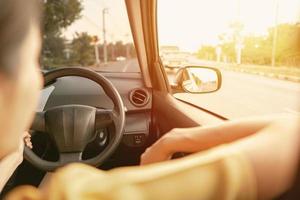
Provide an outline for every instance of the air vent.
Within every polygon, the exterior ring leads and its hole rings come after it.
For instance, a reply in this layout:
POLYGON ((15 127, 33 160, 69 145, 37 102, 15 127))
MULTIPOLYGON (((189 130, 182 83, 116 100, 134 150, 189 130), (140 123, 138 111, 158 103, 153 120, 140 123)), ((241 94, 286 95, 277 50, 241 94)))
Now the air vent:
POLYGON ((149 94, 147 90, 138 88, 133 90, 132 90, 129 95, 130 102, 135 106, 137 107, 141 107, 146 105, 148 103, 149 99, 149 94))

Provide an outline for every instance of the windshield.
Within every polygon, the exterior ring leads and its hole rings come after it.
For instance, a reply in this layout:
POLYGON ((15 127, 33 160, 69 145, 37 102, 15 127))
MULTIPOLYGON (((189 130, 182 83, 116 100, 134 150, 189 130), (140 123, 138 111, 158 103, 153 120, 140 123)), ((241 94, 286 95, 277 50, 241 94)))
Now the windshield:
POLYGON ((220 90, 214 93, 200 94, 176 93, 175 97, 231 119, 246 116, 287 112, 300 112, 300 106, 299 102, 300 88, 300 0, 294 0, 186 0, 158 0, 158 32, 160 56, 171 85, 176 85, 176 75, 183 67, 191 65, 196 66, 213 67, 219 69, 222 74, 222 86, 220 90))
POLYGON ((97 71, 116 72, 140 72, 136 57, 136 53, 132 38, 125 4, 123 0, 70 0, 66 1, 48 0, 44 3, 45 11, 43 45, 41 62, 44 70, 54 69, 53 68, 73 66, 87 67, 97 71))

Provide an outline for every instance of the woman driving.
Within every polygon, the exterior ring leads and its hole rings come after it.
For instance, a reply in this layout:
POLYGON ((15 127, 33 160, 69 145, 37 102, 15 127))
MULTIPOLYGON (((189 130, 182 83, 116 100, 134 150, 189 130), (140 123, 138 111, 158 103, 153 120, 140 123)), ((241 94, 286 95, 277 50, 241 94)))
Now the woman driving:
MULTIPOLYGON (((68 199, 72 200, 87 199, 140 199, 166 199, 170 200, 193 199, 270 199, 278 196, 287 191, 293 186, 297 172, 300 154, 299 116, 285 115, 283 116, 247 119, 237 121, 233 121, 210 127, 200 127, 185 129, 175 129, 168 133, 154 144, 142 155, 140 166, 114 169, 106 172, 81 164, 74 164, 64 167, 53 174, 49 180, 39 189, 29 186, 18 187, 6 196, 7 200, 28 199, 68 199), (169 160, 174 152, 196 153, 181 159, 173 160, 162 163, 157 162, 169 160)), ((22 159, 22 145, 23 133, 28 130, 32 121, 42 83, 42 77, 39 71, 39 55, 41 43, 40 24, 40 16, 41 8, 39 0, 0 0, 0 7, 0 129, 1 138, 0 143, 0 166, 1 184, 3 185, 22 159)), ((28 146, 32 146, 27 137, 28 146)))
POLYGON ((24 131, 28 130, 34 114, 42 84, 42 78, 39 67, 39 55, 41 43, 40 26, 40 5, 38 0, 23 1, 15 0, 1 0, 0 3, 0 82, 0 158, 0 191, 10 176, 23 159, 23 144, 24 132, 26 145, 31 147, 30 136, 24 131))

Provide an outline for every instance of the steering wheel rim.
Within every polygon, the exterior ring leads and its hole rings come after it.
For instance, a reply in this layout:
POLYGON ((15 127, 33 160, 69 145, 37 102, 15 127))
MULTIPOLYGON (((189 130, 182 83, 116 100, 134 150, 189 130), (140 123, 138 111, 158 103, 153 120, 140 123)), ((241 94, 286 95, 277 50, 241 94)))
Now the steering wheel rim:
MULTIPOLYGON (((79 110, 80 112, 85 114, 91 118, 99 115, 112 118, 111 119, 115 129, 114 137, 109 142, 105 149, 96 156, 86 160, 82 160, 80 152, 69 153, 68 151, 63 153, 59 152, 61 158, 57 161, 48 161, 41 158, 35 154, 32 150, 27 147, 24 150, 24 158, 39 169, 46 171, 53 171, 58 168, 72 162, 80 162, 97 167, 103 163, 116 149, 118 147, 123 135, 125 123, 125 110, 121 96, 113 84, 107 79, 104 76, 86 68, 62 68, 47 72, 44 76, 44 88, 58 78, 69 76, 74 76, 86 78, 95 82, 101 87, 102 87, 107 96, 111 99, 114 105, 114 108, 110 113, 109 110, 98 109, 90 106, 78 105, 70 105, 54 107, 43 112, 37 112, 37 113, 32 125, 31 130, 51 133, 54 136, 54 142, 64 150, 69 148, 56 143, 60 141, 55 141, 58 138, 62 138, 60 135, 53 133, 53 129, 50 124, 53 124, 53 118, 64 115, 63 117, 72 110, 71 122, 73 119, 73 131, 75 132, 75 116, 74 112, 79 110)), ((79 137, 90 139, 97 135, 91 135, 93 125, 90 119, 86 125, 88 130, 89 130, 88 136, 79 135, 79 137)), ((101 122, 100 124, 106 127, 109 123, 106 124, 101 122)), ((96 126, 94 123, 94 134, 96 134, 96 126)), ((80 144, 79 152, 84 144, 80 144)), ((85 146, 90 141, 80 141, 86 143, 85 146)), ((55 127, 54 130, 58 130, 55 127)))

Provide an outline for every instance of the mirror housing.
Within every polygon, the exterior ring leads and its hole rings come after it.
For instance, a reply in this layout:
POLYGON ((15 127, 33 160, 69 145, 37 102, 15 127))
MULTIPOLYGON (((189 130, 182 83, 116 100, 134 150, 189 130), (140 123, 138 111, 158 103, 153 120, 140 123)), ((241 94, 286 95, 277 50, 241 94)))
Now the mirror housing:
POLYGON ((173 84, 171 86, 175 93, 182 92, 193 93, 197 94, 214 92, 220 89, 222 83, 222 79, 221 72, 217 69, 212 67, 194 66, 188 66, 178 70, 175 76, 175 80, 173 84))

